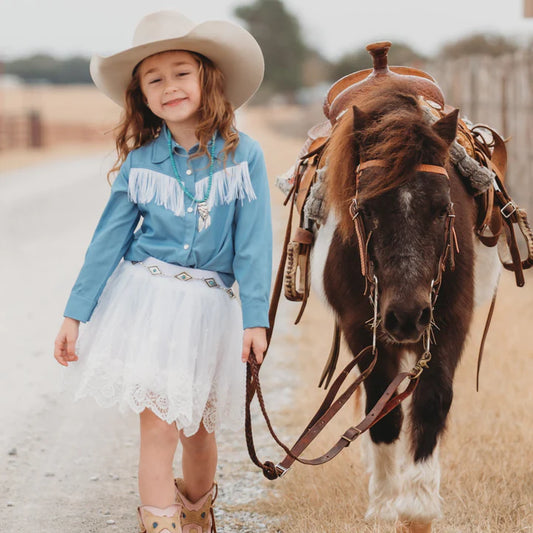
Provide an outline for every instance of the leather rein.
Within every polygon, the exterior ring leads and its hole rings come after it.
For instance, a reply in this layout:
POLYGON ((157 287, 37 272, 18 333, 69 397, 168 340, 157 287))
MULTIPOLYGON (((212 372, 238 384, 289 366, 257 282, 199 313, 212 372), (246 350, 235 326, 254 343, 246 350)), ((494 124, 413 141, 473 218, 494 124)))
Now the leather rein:
MULTIPOLYGON (((373 344, 363 349, 349 362, 334 381, 319 408, 291 449, 279 439, 274 430, 265 407, 259 376, 259 366, 252 351, 247 365, 246 388, 245 432, 250 459, 262 470, 265 477, 272 480, 283 476, 295 461, 305 464, 316 465, 328 462, 412 394, 418 384, 421 374, 431 360, 431 321, 423 336, 423 353, 410 371, 401 372, 393 379, 377 402, 359 424, 349 427, 326 453, 313 459, 306 459, 299 457, 353 394, 374 368, 378 357, 377 334, 379 311, 378 299, 379 295, 378 284, 368 252, 371 232, 367 237, 361 210, 358 205, 358 186, 361 173, 368 168, 387 166, 384 160, 371 160, 360 163, 355 172, 356 194, 349 208, 354 222, 361 262, 361 272, 367 283, 366 290, 373 308, 372 330, 373 344), (269 431, 276 442, 287 454, 277 465, 270 461, 261 462, 257 456, 253 439, 250 405, 255 393, 269 431), (353 382, 340 393, 341 387, 352 370, 366 356, 371 356, 370 361, 353 382), (398 389, 404 382, 408 383, 400 393, 398 389)), ((283 275, 287 254, 286 250, 290 239, 295 195, 298 190, 300 178, 299 173, 284 203, 291 201, 290 211, 282 254, 273 289, 269 314, 270 327, 267 331, 267 351, 271 341, 283 280, 283 275)), ((443 251, 439 260, 435 277, 431 285, 432 313, 435 304, 445 268, 448 260, 452 271, 454 267, 454 253, 459 251, 454 226, 455 213, 450 202, 445 228, 443 251)), ((449 177, 446 169, 440 166, 421 164, 416 167, 416 171, 437 173, 449 177)))

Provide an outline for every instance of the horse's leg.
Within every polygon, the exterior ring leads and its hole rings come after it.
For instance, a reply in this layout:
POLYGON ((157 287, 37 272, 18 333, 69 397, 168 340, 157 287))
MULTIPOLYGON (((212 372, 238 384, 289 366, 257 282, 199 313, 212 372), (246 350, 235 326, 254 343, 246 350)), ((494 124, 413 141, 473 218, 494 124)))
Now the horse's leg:
POLYGON ((446 419, 451 405, 453 395, 452 384, 454 371, 458 358, 450 354, 459 353, 458 349, 452 350, 451 343, 441 343, 433 351, 433 357, 429 367, 422 374, 407 411, 406 422, 406 429, 410 437, 410 445, 403 450, 401 474, 401 491, 395 503, 399 519, 397 532, 431 532, 431 522, 441 514, 439 488, 440 484, 439 439, 445 428, 446 419))
MULTIPOLYGON (((370 475, 369 482, 369 503, 366 515, 367 519, 395 520, 397 515, 394 503, 399 491, 399 476, 397 460, 398 451, 398 439, 402 425, 403 416, 401 407, 398 407, 371 428, 369 436, 365 434, 364 439, 367 466, 370 475)), ((398 372, 398 360, 396 355, 386 353, 385 349, 380 349, 378 359, 375 367, 364 383, 366 395, 366 413, 371 410, 398 372)), ((351 348, 354 340, 349 332, 346 339, 351 348)), ((356 346, 367 345, 371 342, 370 338, 364 342, 356 342, 356 346)), ((363 361, 361 365, 364 369, 366 363, 363 361)))

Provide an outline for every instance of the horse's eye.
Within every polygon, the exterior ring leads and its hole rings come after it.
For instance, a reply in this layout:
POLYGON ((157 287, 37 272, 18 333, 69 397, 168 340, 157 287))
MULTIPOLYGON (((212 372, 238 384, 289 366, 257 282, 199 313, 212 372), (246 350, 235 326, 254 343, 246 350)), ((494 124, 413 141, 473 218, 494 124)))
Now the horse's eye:
POLYGON ((446 206, 435 209, 435 219, 437 220, 441 220, 445 219, 448 216, 449 212, 447 204, 446 206))

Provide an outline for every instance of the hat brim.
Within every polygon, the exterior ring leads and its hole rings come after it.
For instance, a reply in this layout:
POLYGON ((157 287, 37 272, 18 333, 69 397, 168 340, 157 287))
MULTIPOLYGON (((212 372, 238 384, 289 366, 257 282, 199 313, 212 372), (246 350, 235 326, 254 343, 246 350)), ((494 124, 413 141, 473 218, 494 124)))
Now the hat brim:
POLYGON ((135 66, 149 56, 169 50, 183 50, 197 52, 207 57, 223 72, 226 98, 236 109, 249 100, 257 90, 262 82, 264 71, 264 61, 262 52, 256 40, 245 30, 239 26, 225 21, 208 21, 197 25, 188 33, 180 37, 162 40, 136 46, 108 57, 93 55, 90 65, 90 72, 95 85, 105 94, 123 108, 125 104, 124 96, 135 66))

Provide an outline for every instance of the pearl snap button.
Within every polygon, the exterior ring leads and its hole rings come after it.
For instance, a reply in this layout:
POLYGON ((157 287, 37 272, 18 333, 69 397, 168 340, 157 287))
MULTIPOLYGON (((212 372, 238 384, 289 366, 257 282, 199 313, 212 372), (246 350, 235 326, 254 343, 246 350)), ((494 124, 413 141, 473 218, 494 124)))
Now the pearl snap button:
POLYGON ((190 245, 189 247, 189 244, 185 244, 184 247, 185 250, 189 249, 190 245))
POLYGON ((187 212, 191 213, 192 211, 193 213, 193 209, 192 207, 188 207, 187 210, 187 212))
POLYGON ((191 169, 187 169, 186 172, 187 175, 191 175, 192 174, 192 170, 191 169))

